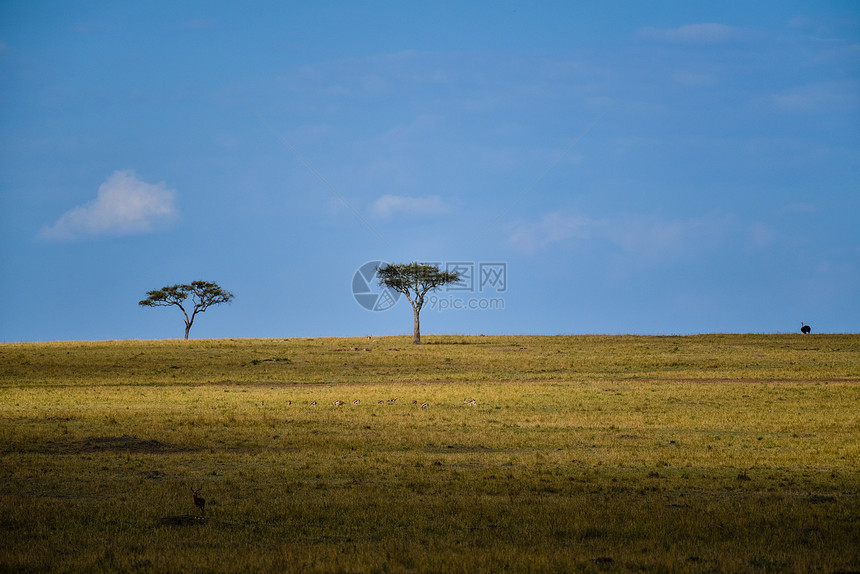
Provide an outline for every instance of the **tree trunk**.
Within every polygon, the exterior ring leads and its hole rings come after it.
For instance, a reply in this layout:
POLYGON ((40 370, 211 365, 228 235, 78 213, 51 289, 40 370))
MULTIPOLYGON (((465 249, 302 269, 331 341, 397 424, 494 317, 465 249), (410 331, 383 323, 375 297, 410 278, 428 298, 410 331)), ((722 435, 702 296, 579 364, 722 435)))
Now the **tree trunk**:
POLYGON ((414 325, 413 344, 417 345, 421 345, 420 334, 420 324, 419 319, 420 309, 414 306, 414 325))
POLYGON ((191 327, 191 323, 187 322, 186 321, 185 333, 185 337, 184 335, 185 340, 188 340, 191 327))

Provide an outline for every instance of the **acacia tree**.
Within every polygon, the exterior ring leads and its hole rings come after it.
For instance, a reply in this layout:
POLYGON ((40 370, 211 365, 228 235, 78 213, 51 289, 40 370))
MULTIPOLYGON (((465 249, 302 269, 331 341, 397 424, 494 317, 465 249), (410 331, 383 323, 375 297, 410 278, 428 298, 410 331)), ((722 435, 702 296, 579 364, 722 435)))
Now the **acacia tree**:
POLYGON ((139 305, 152 307, 165 306, 176 306, 183 312, 185 319, 185 340, 188 339, 191 327, 197 314, 204 312, 211 306, 223 303, 228 303, 234 298, 233 294, 222 289, 217 283, 204 281, 195 281, 190 284, 178 284, 147 292, 147 298, 139 302, 139 305), (186 310, 185 301, 191 295, 191 300, 189 304, 193 304, 193 308, 189 307, 190 311, 186 310))
POLYGON ((389 264, 376 270, 380 286, 384 286, 403 294, 411 304, 414 314, 414 325, 413 344, 421 344, 420 337, 420 324, 419 315, 425 301, 425 296, 428 292, 448 283, 456 283, 459 279, 459 274, 455 272, 443 272, 436 266, 414 262, 410 264, 389 264))

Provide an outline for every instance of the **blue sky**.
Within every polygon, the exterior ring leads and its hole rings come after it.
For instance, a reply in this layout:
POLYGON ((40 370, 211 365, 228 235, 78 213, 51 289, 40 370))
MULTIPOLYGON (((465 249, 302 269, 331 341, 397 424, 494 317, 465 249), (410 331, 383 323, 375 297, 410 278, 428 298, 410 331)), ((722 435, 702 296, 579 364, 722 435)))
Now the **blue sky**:
POLYGON ((368 311, 353 297, 354 274, 366 262, 432 262, 463 269, 471 282, 441 293, 422 313, 422 333, 491 334, 797 332, 803 320, 817 332, 859 332, 860 318, 860 14, 857 2, 254 2, 5 2, 0 5, 0 341, 180 338, 184 326, 179 310, 138 307, 147 290, 200 279, 217 282, 236 295, 235 301, 198 316, 191 337, 295 337, 410 334, 412 312, 404 299, 385 311, 368 311), (481 277, 480 270, 504 269, 504 282, 481 277))

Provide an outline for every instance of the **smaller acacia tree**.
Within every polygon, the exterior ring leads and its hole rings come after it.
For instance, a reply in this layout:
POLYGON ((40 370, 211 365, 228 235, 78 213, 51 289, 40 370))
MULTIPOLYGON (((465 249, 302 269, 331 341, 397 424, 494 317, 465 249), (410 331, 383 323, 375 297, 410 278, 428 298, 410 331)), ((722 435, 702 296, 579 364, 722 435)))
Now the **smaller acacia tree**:
POLYGON ((436 266, 414 262, 410 264, 390 264, 377 269, 377 275, 381 286, 387 287, 405 295, 412 306, 414 314, 414 325, 413 344, 421 344, 420 337, 420 324, 419 315, 425 301, 425 296, 428 292, 446 284, 459 281, 459 274, 455 272, 443 272, 436 266))
POLYGON ((204 281, 195 281, 190 284, 178 284, 147 292, 147 298, 139 302, 139 305, 152 307, 163 306, 176 306, 183 312, 185 319, 185 340, 188 339, 190 330, 197 314, 204 312, 211 306, 223 303, 228 303, 234 298, 233 294, 221 288, 217 283, 204 281), (193 306, 190 314, 183 304, 190 295, 193 306))

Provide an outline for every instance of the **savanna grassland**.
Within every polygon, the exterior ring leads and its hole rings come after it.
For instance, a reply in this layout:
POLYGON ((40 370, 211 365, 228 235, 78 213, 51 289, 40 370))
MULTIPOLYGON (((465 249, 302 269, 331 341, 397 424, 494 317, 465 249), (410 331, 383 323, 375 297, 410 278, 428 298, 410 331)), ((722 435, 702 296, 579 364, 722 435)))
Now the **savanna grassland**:
POLYGON ((0 572, 554 572, 573 571, 860 572, 860 335, 706 335, 677 337, 604 336, 510 337, 426 336, 424 346, 411 346, 411 338, 155 341, 0 344, 0 572), (191 499, 192 486, 207 500, 203 519, 191 499))

